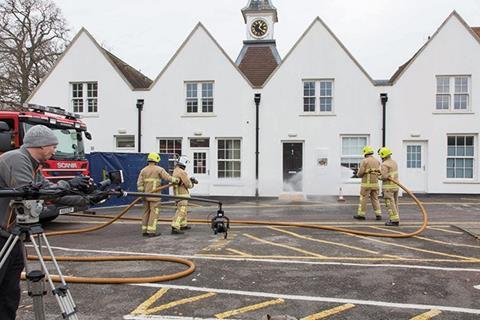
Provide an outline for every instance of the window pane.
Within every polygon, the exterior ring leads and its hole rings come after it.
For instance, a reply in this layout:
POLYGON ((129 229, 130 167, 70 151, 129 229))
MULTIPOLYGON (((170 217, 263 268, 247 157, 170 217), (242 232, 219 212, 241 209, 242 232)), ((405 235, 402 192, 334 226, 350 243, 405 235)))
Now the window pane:
POLYGON ((311 97, 313 98, 304 98, 304 112, 314 112, 315 110, 315 101, 316 101, 315 97, 311 97))
POLYGON ((241 163, 240 158, 241 154, 240 145, 240 139, 218 139, 218 177, 221 178, 241 177, 241 163))
POLYGON ((447 178, 455 178, 454 173, 454 169, 452 168, 447 168, 447 178))
POLYGON ((449 77, 437 77, 437 93, 449 93, 449 77))
POLYGON ((320 98, 320 111, 324 112, 328 112, 332 111, 332 98, 322 98, 324 97, 320 98))
POLYGON ((454 97, 454 109, 460 110, 464 110, 467 109, 468 105, 468 95, 464 94, 455 94, 454 97))
POLYGON ((119 148, 134 148, 135 146, 135 136, 133 135, 124 135, 120 136, 116 136, 115 138, 116 142, 116 147, 119 148))
POLYGON ((467 93, 468 91, 468 77, 464 76, 460 77, 455 77, 455 92, 458 93, 467 93))
POLYGON ((439 110, 448 110, 450 106, 450 95, 446 94, 437 94, 436 99, 436 109, 439 110))

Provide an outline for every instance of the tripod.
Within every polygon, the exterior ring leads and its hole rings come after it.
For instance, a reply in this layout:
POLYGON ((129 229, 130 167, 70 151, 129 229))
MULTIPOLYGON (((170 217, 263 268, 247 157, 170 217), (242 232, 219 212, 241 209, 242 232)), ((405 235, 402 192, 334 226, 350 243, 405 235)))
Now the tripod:
POLYGON ((17 212, 16 225, 0 252, 0 268, 2 268, 5 262, 19 240, 23 250, 23 255, 25 263, 25 272, 28 284, 28 294, 32 297, 35 320, 46 320, 45 315, 43 297, 48 293, 45 289, 45 281, 48 281, 49 284, 60 308, 64 319, 73 320, 78 320, 77 313, 77 309, 59 266, 54 256, 53 252, 42 227, 39 223, 38 216, 43 207, 43 200, 12 200, 10 205, 17 212), (27 258, 27 252, 23 241, 31 241, 37 257, 41 265, 41 270, 29 270, 27 258), (42 254, 42 241, 46 247, 61 282, 62 283, 56 288, 49 272, 42 254))

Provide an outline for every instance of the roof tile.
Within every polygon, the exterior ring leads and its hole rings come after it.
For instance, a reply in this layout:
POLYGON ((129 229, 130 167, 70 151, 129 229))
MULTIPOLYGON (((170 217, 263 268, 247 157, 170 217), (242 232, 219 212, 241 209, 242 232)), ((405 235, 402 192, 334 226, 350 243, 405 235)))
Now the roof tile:
POLYGON ((274 55, 270 46, 252 46, 248 47, 242 60, 239 65, 239 68, 255 87, 261 87, 278 65, 278 63, 274 55))

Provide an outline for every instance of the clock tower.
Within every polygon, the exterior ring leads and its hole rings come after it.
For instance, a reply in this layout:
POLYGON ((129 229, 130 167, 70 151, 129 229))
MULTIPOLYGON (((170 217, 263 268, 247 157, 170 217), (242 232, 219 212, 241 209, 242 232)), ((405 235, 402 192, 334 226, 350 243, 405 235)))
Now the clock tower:
POLYGON ((249 80, 254 87, 262 87, 265 82, 281 61, 279 54, 276 48, 276 43, 274 39, 274 24, 278 22, 277 9, 272 5, 271 0, 249 0, 246 6, 241 10, 246 26, 246 34, 247 38, 243 43, 243 47, 236 61, 237 66, 249 80))
POLYGON ((278 20, 276 8, 273 6, 270 0, 249 0, 248 4, 241 10, 247 27, 247 40, 273 40, 274 25, 278 20))

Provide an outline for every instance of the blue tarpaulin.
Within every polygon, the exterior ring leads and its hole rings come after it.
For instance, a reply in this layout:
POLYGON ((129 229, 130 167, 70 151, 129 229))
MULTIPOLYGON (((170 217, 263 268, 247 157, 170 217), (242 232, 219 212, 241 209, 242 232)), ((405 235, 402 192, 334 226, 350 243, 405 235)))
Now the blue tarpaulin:
MULTIPOLYGON (((137 191, 137 187, 136 184, 139 173, 147 164, 147 153, 134 153, 92 152, 94 153, 87 154, 86 157, 90 165, 90 174, 96 183, 106 179, 106 174, 111 171, 118 170, 123 170, 124 182, 121 186, 122 189, 128 191, 137 191)), ((112 197, 110 199, 98 206, 108 206, 125 205, 130 203, 135 199, 132 197, 120 198, 112 197)), ((160 154, 161 160, 159 165, 168 171, 170 154, 160 154)), ((162 190, 162 194, 169 194, 169 190, 167 189, 162 190)), ((166 181, 162 181, 163 183, 167 183, 166 181)), ((165 201, 168 199, 161 199, 165 201)))

